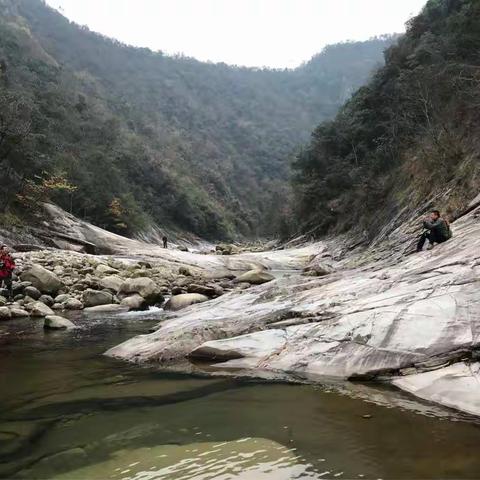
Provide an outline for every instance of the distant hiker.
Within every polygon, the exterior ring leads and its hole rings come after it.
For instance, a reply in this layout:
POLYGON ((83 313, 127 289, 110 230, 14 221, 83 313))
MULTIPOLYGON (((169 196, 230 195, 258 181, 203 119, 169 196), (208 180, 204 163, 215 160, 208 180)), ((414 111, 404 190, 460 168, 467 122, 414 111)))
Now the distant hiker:
POLYGON ((442 243, 448 240, 453 236, 450 227, 449 222, 443 218, 438 210, 433 210, 430 215, 424 220, 423 225, 426 230, 420 237, 417 247, 417 252, 422 251, 426 240, 429 240, 430 245, 426 249, 432 249, 435 243, 442 243))
POLYGON ((15 268, 15 264, 13 259, 8 250, 7 245, 2 245, 0 248, 0 283, 8 290, 8 294, 9 300, 12 300, 13 298, 12 275, 15 268))
POLYGON ((163 248, 168 248, 168 240, 167 236, 164 235, 162 238, 163 244, 163 248))

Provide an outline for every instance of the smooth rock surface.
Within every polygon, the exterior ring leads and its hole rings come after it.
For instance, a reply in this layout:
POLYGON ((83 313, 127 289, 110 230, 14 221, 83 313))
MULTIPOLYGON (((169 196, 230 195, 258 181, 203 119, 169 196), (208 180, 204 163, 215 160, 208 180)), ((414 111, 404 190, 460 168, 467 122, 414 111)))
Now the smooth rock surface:
POLYGON ((20 278, 24 281, 32 282, 30 283, 41 292, 52 294, 56 294, 62 287, 63 285, 58 276, 48 270, 40 265, 34 264, 28 268, 23 271, 20 278))
POLYGON ((177 311, 185 308, 194 304, 202 303, 210 300, 204 295, 196 293, 186 293, 172 296, 168 301, 165 306, 165 310, 177 311))
POLYGON ((76 328, 75 324, 69 320, 63 317, 55 315, 48 315, 44 320, 44 329, 51 329, 55 330, 62 329, 69 329, 76 328))
MULTIPOLYGON (((213 366, 219 370, 235 367, 256 376, 266 371, 283 375, 287 374, 313 382, 325 377, 378 379, 392 378, 396 385, 439 402, 480 415, 480 407, 475 402, 477 373, 463 375, 469 380, 454 379, 442 366, 453 362, 458 364, 480 346, 480 221, 480 207, 453 223, 454 238, 432 250, 412 255, 407 254, 417 230, 403 223, 382 232, 369 248, 351 252, 344 249, 338 238, 317 248, 322 255, 328 253, 334 272, 322 277, 307 277, 295 273, 243 291, 235 291, 190 309, 170 315, 154 333, 137 337, 109 350, 106 354, 132 361, 176 362, 191 354, 217 362, 219 358, 226 360, 213 366), (434 383, 424 376, 427 387, 418 387, 415 378, 419 372, 428 372, 420 375, 434 375, 434 383), (469 398, 467 407, 461 407, 461 397, 469 398), (274 328, 274 334, 264 332, 274 328)), ((472 372, 479 372, 475 361, 470 367, 472 372)))
POLYGON ((258 285, 269 282, 274 280, 274 276, 265 271, 257 270, 251 270, 240 275, 233 281, 236 283, 248 283, 254 285, 258 285))

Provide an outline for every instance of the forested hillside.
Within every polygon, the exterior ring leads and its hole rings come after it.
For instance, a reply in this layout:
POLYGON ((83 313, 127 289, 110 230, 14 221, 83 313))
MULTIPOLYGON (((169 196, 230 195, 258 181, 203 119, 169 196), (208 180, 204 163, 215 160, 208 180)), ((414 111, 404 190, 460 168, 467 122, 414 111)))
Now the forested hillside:
POLYGON ((480 163, 478 154, 480 105, 480 3, 476 0, 430 0, 421 14, 409 22, 407 34, 386 52, 386 65, 379 70, 368 85, 360 89, 343 107, 334 120, 323 123, 314 131, 311 142, 295 160, 295 218, 301 220, 303 231, 319 235, 332 230, 365 229, 373 238, 388 217, 393 217, 405 208, 435 205, 453 217, 465 205, 465 201, 478 193, 480 163))
POLYGON ((342 103, 365 81, 382 60, 382 52, 392 41, 391 37, 331 46, 296 70, 251 69, 204 63, 188 58, 168 56, 158 52, 126 46, 73 24, 39 0, 0 0, 0 151, 4 218, 11 219, 9 212, 29 211, 42 199, 49 197, 78 216, 120 233, 133 234, 153 223, 163 228, 190 231, 207 238, 216 238, 269 233, 283 203, 292 155, 296 148, 307 140, 311 129, 321 121, 333 117, 342 103))

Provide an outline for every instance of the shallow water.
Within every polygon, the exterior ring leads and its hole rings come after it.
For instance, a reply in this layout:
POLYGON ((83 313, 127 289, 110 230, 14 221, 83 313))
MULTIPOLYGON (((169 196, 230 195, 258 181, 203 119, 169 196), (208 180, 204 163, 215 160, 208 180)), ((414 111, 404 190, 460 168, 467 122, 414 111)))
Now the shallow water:
POLYGON ((0 325, 0 391, 2 408, 0 415, 0 477, 5 478, 66 479, 129 479, 200 480, 215 479, 268 480, 342 478, 480 478, 480 427, 439 409, 440 416, 425 415, 436 410, 428 407, 416 409, 416 403, 399 393, 378 390, 378 399, 390 395, 403 405, 411 404, 413 409, 382 406, 343 394, 327 387, 266 383, 217 378, 194 378, 129 365, 101 356, 106 349, 135 334, 146 332, 157 320, 137 315, 122 318, 80 319, 83 329, 70 332, 43 333, 39 321, 7 322, 0 325))

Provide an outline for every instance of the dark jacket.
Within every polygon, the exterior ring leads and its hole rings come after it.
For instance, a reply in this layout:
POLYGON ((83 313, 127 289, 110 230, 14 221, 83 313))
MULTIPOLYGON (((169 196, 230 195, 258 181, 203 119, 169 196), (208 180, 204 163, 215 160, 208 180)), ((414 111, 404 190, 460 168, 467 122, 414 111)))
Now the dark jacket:
POLYGON ((448 223, 441 217, 436 220, 431 222, 427 221, 423 223, 424 227, 432 232, 435 238, 435 242, 442 242, 446 241, 452 237, 451 229, 448 223))

